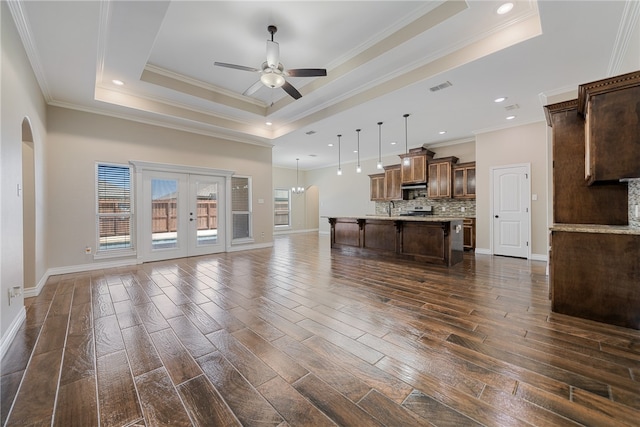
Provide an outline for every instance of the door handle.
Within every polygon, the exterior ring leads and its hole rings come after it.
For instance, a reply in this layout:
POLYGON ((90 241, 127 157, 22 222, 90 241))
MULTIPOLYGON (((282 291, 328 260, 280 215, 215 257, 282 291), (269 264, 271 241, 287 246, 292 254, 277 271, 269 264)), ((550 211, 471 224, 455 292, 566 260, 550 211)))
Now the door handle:
POLYGON ((495 215, 495 218, 499 218, 499 215, 495 215))
POLYGON ((194 218, 191 218, 188 220, 193 221, 194 221, 194 218))

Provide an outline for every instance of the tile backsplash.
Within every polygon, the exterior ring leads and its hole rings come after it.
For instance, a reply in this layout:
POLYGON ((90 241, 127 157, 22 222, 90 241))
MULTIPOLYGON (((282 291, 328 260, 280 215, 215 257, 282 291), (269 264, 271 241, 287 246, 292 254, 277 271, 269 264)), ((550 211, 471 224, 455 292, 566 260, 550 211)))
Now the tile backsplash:
POLYGON ((640 228, 640 218, 636 217, 636 206, 640 212, 640 179, 629 179, 628 182, 628 193, 629 215, 629 226, 632 228, 640 228))
POLYGON ((389 202, 376 202, 375 209, 375 214, 380 215, 389 215, 387 210, 390 206, 392 209, 391 215, 398 215, 404 212, 412 210, 416 207, 432 206, 434 216, 461 217, 475 218, 476 214, 476 203, 475 199, 432 199, 425 197, 416 197, 415 199, 409 200, 395 200, 393 208, 389 202))

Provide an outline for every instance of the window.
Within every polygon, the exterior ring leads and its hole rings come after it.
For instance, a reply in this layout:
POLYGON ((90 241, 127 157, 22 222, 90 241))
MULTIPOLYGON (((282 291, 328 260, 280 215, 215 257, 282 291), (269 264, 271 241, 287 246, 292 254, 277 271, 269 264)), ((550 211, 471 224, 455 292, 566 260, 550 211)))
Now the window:
POLYGON ((133 249, 132 228, 132 212, 131 171, 129 166, 106 164, 97 164, 96 171, 96 215, 97 237, 97 253, 113 252, 133 249))
POLYGON ((274 223, 275 227, 279 227, 290 226, 290 190, 286 189, 275 189, 274 200, 274 223))
POLYGON ((232 215, 233 240, 247 240, 252 238, 251 221, 251 182, 249 177, 231 177, 232 215))

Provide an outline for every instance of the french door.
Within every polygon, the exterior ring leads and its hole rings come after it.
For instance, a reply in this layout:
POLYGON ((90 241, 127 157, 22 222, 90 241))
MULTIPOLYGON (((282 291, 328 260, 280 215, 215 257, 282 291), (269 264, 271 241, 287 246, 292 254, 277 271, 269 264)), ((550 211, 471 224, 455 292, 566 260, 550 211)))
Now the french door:
POLYGON ((141 231, 142 261, 153 261, 221 252, 225 250, 225 177, 147 170, 142 173, 142 224, 141 231))

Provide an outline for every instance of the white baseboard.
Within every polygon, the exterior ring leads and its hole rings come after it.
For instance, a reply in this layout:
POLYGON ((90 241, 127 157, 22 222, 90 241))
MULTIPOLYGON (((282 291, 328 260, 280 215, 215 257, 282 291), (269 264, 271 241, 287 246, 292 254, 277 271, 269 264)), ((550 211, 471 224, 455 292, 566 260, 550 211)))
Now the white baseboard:
POLYGON ((318 228, 314 228, 316 229, 293 230, 284 230, 274 231, 274 236, 277 235, 296 234, 301 233, 318 232, 318 228))
POLYGON ((532 254, 530 259, 536 261, 542 261, 547 262, 548 260, 548 256, 545 254, 532 254))
MULTIPOLYGON (((542 261, 547 262, 548 258, 547 254, 531 254, 530 260, 537 261, 542 261)), ((475 251, 476 254, 493 255, 493 254, 490 249, 486 248, 476 248, 475 251)))
POLYGON ((260 243, 252 244, 237 246, 232 246, 228 248, 227 252, 235 252, 254 249, 259 249, 273 247, 273 242, 268 242, 264 243, 260 243))
POLYGON ((25 298, 38 296, 50 276, 73 273, 105 269, 109 269, 135 265, 139 263, 137 259, 128 259, 124 260, 104 262, 85 264, 51 268, 47 270, 36 286, 32 288, 25 288, 23 292, 25 298))
POLYGON ((330 231, 318 231, 318 234, 321 235, 330 235, 330 231))
POLYGON ((22 306, 18 314, 14 319, 4 335, 0 339, 0 359, 2 359, 12 342, 23 323, 26 318, 26 310, 24 306, 22 306))
POLYGON ((24 288, 23 293, 23 294, 25 298, 38 296, 49 277, 48 270, 41 278, 35 287, 28 288, 24 288))

